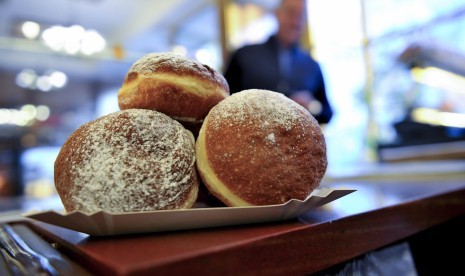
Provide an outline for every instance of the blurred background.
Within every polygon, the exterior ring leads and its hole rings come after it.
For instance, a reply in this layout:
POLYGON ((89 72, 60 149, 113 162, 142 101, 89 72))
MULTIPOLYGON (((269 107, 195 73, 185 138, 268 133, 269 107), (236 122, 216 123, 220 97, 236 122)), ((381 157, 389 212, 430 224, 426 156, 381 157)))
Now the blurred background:
MULTIPOLYGON (((222 72, 230 52, 243 45, 263 41, 278 27, 272 12, 277 0, 174 0, 170 1, 152 0, 123 1, 119 0, 0 0, 0 196, 4 198, 19 196, 41 198, 54 196, 53 163, 64 140, 83 123, 117 110, 117 91, 132 63, 146 53, 170 51, 196 59, 222 72)), ((370 164, 395 163, 419 160, 456 160, 465 158, 465 14, 465 3, 460 0, 308 0, 308 26, 302 44, 320 62, 327 86, 329 99, 335 111, 332 121, 323 128, 327 141, 329 166, 328 176, 339 168, 360 168, 370 164)))

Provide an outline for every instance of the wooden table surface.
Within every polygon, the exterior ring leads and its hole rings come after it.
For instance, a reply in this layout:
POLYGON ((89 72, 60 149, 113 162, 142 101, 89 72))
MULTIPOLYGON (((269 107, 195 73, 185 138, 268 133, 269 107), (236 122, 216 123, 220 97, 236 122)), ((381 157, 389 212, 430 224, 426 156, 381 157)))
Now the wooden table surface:
POLYGON ((324 183, 326 187, 356 189, 357 191, 322 207, 311 211, 296 219, 279 222, 216 228, 159 233, 139 234, 110 237, 92 237, 85 234, 39 222, 34 222, 34 228, 42 235, 56 244, 70 256, 92 272, 97 274, 114 275, 255 275, 307 275, 347 261, 368 252, 399 241, 419 232, 465 214, 465 181, 460 179, 450 179, 446 181, 440 181, 434 180, 386 181, 372 181, 354 180, 329 183, 324 183))

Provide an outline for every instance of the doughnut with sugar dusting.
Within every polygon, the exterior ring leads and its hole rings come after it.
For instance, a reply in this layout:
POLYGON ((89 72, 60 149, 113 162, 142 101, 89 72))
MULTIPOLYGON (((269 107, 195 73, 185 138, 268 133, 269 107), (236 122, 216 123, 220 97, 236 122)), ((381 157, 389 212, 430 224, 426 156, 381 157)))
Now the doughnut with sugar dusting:
POLYGON ((152 109, 163 113, 177 120, 190 129, 197 127, 199 128, 205 117, 212 107, 229 95, 229 85, 222 75, 210 67, 187 57, 167 52, 147 54, 136 61, 130 68, 118 93, 118 103, 121 110, 132 108, 152 109))
POLYGON ((156 111, 140 109, 129 109, 106 115, 82 125, 70 135, 63 145, 54 163, 54 174, 56 190, 68 212, 77 211, 91 213, 103 210, 110 213, 116 213, 191 208, 197 199, 199 181, 195 166, 195 141, 193 135, 179 123, 166 115, 156 111))
POLYGON ((228 206, 248 206, 282 204, 292 199, 305 200, 320 183, 326 171, 327 162, 325 138, 319 125, 315 119, 306 109, 280 93, 264 90, 251 89, 236 93, 217 104, 210 112, 205 119, 196 142, 197 169, 203 182, 210 192, 228 206))

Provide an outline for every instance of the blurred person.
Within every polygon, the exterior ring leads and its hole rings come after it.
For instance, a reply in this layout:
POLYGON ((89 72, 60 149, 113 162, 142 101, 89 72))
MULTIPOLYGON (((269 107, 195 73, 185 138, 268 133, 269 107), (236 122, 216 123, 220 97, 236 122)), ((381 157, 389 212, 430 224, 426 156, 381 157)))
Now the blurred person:
POLYGON ((298 44, 304 29, 306 9, 305 0, 282 0, 276 9, 275 14, 278 24, 278 30, 263 44, 248 45, 240 48, 232 54, 224 74, 230 86, 231 94, 247 89, 266 89, 282 93, 308 109, 321 125, 329 122, 333 113, 327 98, 324 80, 320 66, 307 52, 300 48, 298 44))

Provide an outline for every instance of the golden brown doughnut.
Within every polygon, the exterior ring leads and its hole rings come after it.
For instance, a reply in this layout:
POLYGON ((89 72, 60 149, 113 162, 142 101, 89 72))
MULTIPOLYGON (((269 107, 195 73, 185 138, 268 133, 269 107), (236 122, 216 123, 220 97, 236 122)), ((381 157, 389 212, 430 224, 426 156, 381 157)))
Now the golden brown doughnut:
POLYGON ((326 147, 325 140, 321 129, 314 117, 303 107, 279 93, 265 90, 258 90, 252 89, 233 94, 212 108, 205 120, 196 143, 197 168, 205 185, 211 192, 228 206, 267 205, 284 203, 291 199, 297 199, 304 200, 318 186, 326 171, 327 166, 326 147))
POLYGON ((109 114, 84 124, 71 134, 61 148, 54 165, 55 186, 67 212, 76 211, 91 213, 101 210, 111 213, 191 208, 197 199, 199 181, 195 168, 194 136, 178 122, 167 116, 156 111, 139 109, 129 109, 109 114))
POLYGON ((163 113, 177 120, 187 127, 194 125, 200 126, 204 118, 212 107, 229 95, 229 87, 224 77, 213 69, 192 59, 171 53, 167 52, 160 53, 151 53, 142 57, 131 66, 118 93, 118 102, 121 110, 132 108, 152 109, 163 113))

